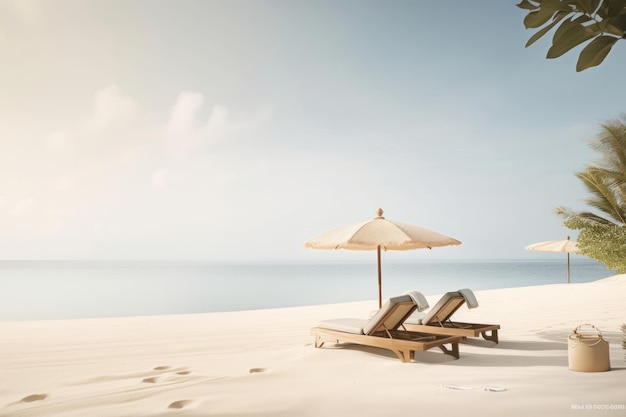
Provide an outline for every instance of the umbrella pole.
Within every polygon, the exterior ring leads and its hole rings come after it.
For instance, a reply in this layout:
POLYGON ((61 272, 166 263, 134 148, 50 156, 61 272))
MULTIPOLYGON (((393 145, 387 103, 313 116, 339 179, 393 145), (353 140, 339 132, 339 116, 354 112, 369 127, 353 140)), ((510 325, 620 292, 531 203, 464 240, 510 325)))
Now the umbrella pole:
POLYGON ((382 298, 381 281, 382 283, 381 276, 381 245, 377 246, 377 257, 378 279, 378 302, 379 310, 382 306, 382 298))
POLYGON ((568 267, 568 284, 570 284, 570 254, 568 251, 567 255, 568 267))

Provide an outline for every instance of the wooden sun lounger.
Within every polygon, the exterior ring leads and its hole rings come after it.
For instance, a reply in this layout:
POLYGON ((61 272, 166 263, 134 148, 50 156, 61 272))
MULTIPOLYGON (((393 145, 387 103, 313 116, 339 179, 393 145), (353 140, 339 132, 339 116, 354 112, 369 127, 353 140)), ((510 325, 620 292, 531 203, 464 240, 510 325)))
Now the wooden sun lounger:
POLYGON ((417 307, 412 298, 407 295, 390 298, 377 313, 370 320, 350 319, 340 319, 324 321, 317 326, 311 329, 311 334, 315 336, 315 347, 322 347, 327 341, 352 343, 391 350, 397 355, 402 362, 410 362, 414 357, 416 351, 425 351, 436 347, 440 349, 446 354, 459 358, 459 352, 458 345, 462 337, 411 331, 404 328, 402 324, 417 307), (444 345, 450 344, 449 348, 444 345))
MULTIPOLYGON (((494 324, 484 324, 455 322, 451 320, 451 316, 467 301, 466 297, 473 297, 473 293, 466 289, 455 292, 449 292, 443 295, 436 305, 427 313, 425 317, 415 323, 408 319, 404 325, 408 331, 424 332, 445 335, 468 337, 477 337, 481 336, 486 340, 498 343, 498 329, 500 329, 500 325, 494 324)), ((473 299, 474 304, 469 307, 477 307, 477 302, 473 299)))
POLYGON ((364 335, 355 334, 316 327, 311 330, 311 334, 316 337, 315 346, 321 348, 326 341, 343 342, 387 349, 395 353, 402 362, 409 362, 414 359, 414 353, 417 351, 425 351, 438 346, 444 353, 459 359, 459 353, 458 344, 462 338, 416 332, 400 331, 391 332, 391 338, 384 334, 364 335), (445 344, 451 344, 450 348, 446 348, 445 344))

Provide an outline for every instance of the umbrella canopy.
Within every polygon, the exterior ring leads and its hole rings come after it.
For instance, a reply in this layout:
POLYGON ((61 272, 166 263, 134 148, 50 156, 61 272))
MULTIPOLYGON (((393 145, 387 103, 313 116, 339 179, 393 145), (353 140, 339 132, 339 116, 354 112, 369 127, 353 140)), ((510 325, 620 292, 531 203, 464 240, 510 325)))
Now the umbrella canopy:
POLYGON ((379 309, 382 304, 381 273, 381 250, 405 250, 437 247, 462 244, 455 239, 421 227, 404 223, 388 220, 383 217, 383 210, 379 208, 377 212, 377 217, 371 220, 354 224, 328 232, 306 242, 305 247, 315 249, 321 249, 376 250, 378 263, 378 295, 379 309))
POLYGON ((572 241, 568 235, 565 240, 540 242, 526 246, 525 249, 529 250, 547 252, 563 252, 567 253, 567 263, 568 279, 568 283, 570 283, 570 253, 578 253, 579 251, 578 245, 576 241, 572 241))

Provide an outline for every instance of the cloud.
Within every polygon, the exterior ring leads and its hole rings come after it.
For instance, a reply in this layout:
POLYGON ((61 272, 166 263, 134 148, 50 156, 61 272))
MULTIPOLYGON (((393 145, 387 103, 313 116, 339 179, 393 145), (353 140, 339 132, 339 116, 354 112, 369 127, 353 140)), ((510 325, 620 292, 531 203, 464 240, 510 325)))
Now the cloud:
POLYGON ((128 119, 138 114, 138 106, 135 100, 128 96, 123 95, 116 85, 110 85, 97 93, 94 102, 94 111, 93 122, 96 127, 107 127, 128 119))
POLYGON ((204 100, 202 95, 195 92, 187 91, 179 94, 176 102, 172 108, 171 117, 169 122, 166 127, 167 133, 171 135, 186 134, 195 129, 195 123, 196 115, 201 108, 204 100))
POLYGON ((202 95, 196 92, 187 91, 179 94, 176 102, 172 108, 170 120, 165 127, 165 142, 167 149, 177 155, 185 154, 207 143, 216 142, 228 135, 228 131, 225 127, 229 125, 227 110, 221 106, 216 106, 211 110, 210 115, 206 123, 202 124, 197 121, 202 110, 204 99, 202 95))
POLYGON ((0 197, 5 201, 0 210, 0 236, 25 234, 33 237, 60 232, 82 214, 90 213, 98 217, 96 206, 112 199, 130 167, 142 157, 138 148, 149 141, 149 131, 145 126, 139 127, 139 107, 134 99, 126 95, 114 84, 96 92, 93 101, 93 113, 89 118, 73 122, 47 133, 39 132, 31 126, 7 121, 0 123, 0 140, 3 150, 0 156, 0 164, 8 174, 0 177, 0 197), (138 129, 144 131, 137 136, 138 129), (129 121, 132 128, 128 129, 129 121))
POLYGON ((235 132, 235 126, 230 122, 227 107, 217 105, 212 108, 208 122, 204 130, 204 134, 209 138, 219 138, 226 137, 235 132))
POLYGON ((271 108, 262 108, 254 114, 236 121, 232 119, 229 109, 222 105, 213 105, 208 112, 207 120, 202 123, 202 117, 204 98, 199 92, 186 91, 179 94, 171 112, 170 118, 164 129, 165 144, 167 151, 179 156, 210 145, 215 145, 235 136, 244 137, 255 130, 266 126, 272 120, 273 112, 271 108))
POLYGON ((210 228, 227 229, 225 221, 233 205, 244 208, 251 195, 260 193, 261 178, 260 171, 268 169, 264 152, 241 154, 239 145, 252 136, 258 141, 274 114, 266 107, 250 113, 235 112, 223 105, 209 105, 201 93, 190 91, 180 93, 167 114, 150 114, 138 101, 114 83, 94 93, 92 114, 82 120, 75 120, 43 134, 30 126, 0 120, 0 140, 3 150, 0 156, 0 165, 8 175, 0 176, 0 247, 10 247, 13 255, 29 252, 26 256, 44 258, 58 249, 67 257, 127 256, 124 243, 129 239, 156 245, 157 237, 167 235, 175 250, 180 250, 180 241, 207 232, 210 228), (226 150, 220 147, 226 139, 237 145, 226 150), (107 253, 90 252, 94 247, 105 248, 107 253), (23 242, 23 247, 11 242, 23 242))

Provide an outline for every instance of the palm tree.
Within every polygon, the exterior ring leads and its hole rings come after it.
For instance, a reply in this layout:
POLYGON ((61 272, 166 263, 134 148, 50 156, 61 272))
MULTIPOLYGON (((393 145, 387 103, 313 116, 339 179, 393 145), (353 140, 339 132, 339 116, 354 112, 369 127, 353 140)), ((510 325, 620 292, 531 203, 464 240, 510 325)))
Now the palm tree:
POLYGON ((616 269, 620 272, 626 271, 626 114, 622 114, 620 119, 611 120, 601 126, 601 131, 590 144, 593 149, 601 154, 602 159, 592 164, 584 171, 575 174, 584 184, 591 196, 583 201, 588 205, 600 211, 601 215, 589 211, 575 212, 559 206, 555 211, 565 219, 565 226, 571 229, 580 229, 579 246, 583 254, 603 262, 610 268, 616 269))
POLYGON ((561 212, 580 217, 585 220, 602 224, 611 224, 626 225, 626 114, 622 114, 621 120, 613 120, 601 125, 602 130, 589 145, 603 156, 602 160, 591 165, 584 171, 576 174, 591 194, 589 198, 583 200, 586 204, 599 210, 606 215, 609 219, 600 216, 590 212, 572 213, 562 208, 557 208, 557 212, 561 212))

